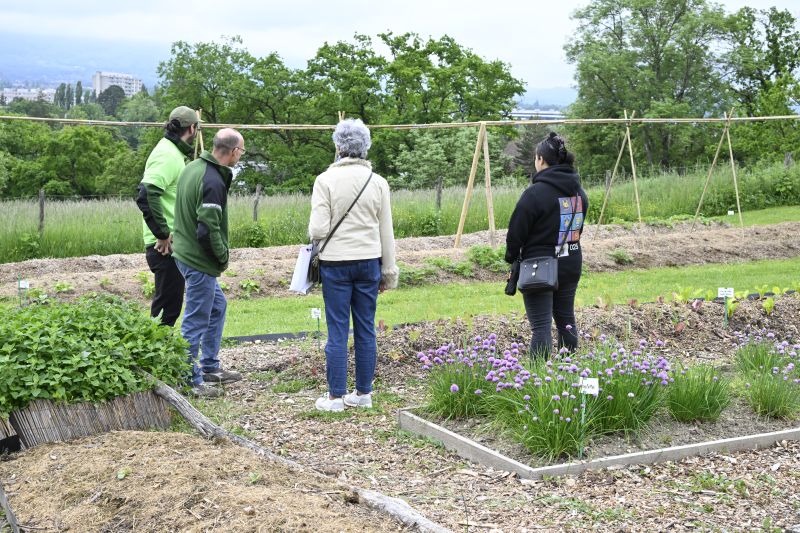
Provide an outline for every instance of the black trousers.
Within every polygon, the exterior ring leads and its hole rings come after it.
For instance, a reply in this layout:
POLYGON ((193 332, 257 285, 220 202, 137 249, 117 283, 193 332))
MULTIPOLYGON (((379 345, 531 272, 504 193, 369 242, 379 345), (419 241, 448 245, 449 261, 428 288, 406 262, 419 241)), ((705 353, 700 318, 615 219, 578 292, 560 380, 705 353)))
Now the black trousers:
POLYGON ((155 278, 155 290, 151 308, 151 317, 157 317, 160 313, 162 325, 173 326, 180 315, 184 296, 185 282, 171 255, 165 256, 156 251, 153 246, 147 246, 146 251, 146 257, 148 265, 155 278))
POLYGON ((533 333, 531 342, 529 355, 533 358, 541 357, 549 358, 552 352, 552 344, 551 323, 554 318, 558 334, 558 348, 566 347, 570 352, 576 351, 578 344, 578 340, 574 306, 574 301, 579 279, 569 281, 563 282, 559 281, 559 290, 552 292, 545 292, 533 294, 523 294, 526 313, 533 333))

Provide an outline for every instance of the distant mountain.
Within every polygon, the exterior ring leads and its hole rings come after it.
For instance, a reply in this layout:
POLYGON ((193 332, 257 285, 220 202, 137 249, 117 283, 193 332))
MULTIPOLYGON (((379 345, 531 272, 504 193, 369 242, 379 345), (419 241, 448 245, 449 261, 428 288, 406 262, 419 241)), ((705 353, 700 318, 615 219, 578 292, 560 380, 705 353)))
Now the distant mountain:
POLYGON ((86 88, 90 88, 92 77, 97 70, 128 73, 142 79, 147 88, 151 90, 157 81, 156 69, 159 62, 169 58, 169 44, 156 45, 147 43, 60 37, 44 37, 1 32, 0 37, 0 80, 6 85, 18 82, 34 82, 33 85, 56 86, 63 82, 74 83, 80 80, 86 88))
POLYGON ((533 108, 540 108, 553 107, 563 108, 574 102, 577 97, 577 92, 574 88, 566 87, 536 88, 528 87, 526 92, 521 98, 519 103, 520 107, 533 108))

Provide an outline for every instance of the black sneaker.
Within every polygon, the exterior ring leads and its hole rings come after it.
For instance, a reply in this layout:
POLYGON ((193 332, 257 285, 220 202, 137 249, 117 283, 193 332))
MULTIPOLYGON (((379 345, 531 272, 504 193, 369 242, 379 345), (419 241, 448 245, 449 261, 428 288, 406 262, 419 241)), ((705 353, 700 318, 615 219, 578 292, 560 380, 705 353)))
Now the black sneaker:
POLYGON ((242 379, 242 374, 238 372, 226 370, 220 368, 212 372, 203 372, 203 380, 208 383, 226 384, 238 381, 242 379))
POLYGON ((202 383, 201 384, 195 385, 190 388, 188 394, 193 397, 198 398, 215 398, 223 396, 223 392, 221 389, 202 383))

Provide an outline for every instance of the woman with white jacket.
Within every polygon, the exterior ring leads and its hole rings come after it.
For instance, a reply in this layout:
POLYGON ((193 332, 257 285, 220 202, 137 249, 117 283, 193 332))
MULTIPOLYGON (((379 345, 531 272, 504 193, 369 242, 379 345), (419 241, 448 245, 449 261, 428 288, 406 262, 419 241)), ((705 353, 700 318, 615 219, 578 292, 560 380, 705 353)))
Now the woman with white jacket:
POLYGON ((397 286, 399 270, 396 264, 389 186, 384 178, 372 172, 371 163, 366 159, 371 143, 369 130, 361 120, 346 119, 338 123, 333 134, 337 161, 316 178, 313 189, 309 233, 311 239, 326 245, 320 256, 320 271, 328 334, 325 350, 328 392, 316 401, 316 408, 325 411, 341 411, 347 407, 372 407, 371 393, 376 363, 375 315, 378 293, 397 286), (355 357, 355 391, 347 392, 348 340, 351 313, 353 322, 355 357), (342 223, 329 239, 331 232, 341 219, 342 223))

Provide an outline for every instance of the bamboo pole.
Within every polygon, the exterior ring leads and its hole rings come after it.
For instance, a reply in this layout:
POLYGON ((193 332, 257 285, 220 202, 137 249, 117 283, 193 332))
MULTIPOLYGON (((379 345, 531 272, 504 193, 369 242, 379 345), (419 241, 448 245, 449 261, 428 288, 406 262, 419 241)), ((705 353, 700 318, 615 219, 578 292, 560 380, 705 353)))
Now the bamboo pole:
POLYGON ((195 149, 194 156, 195 160, 198 156, 198 153, 204 151, 203 139, 201 125, 202 107, 201 109, 196 110, 198 122, 197 123, 197 130, 195 140, 195 149), (199 145, 199 151, 197 150, 199 145))
MULTIPOLYGON (((626 128, 627 143, 630 156, 631 167, 632 171, 637 212, 639 223, 642 223, 640 202, 638 190, 637 177, 630 132, 630 122, 627 123, 626 128)), ((626 119, 628 119, 627 110, 625 110, 624 115, 626 119)))
POLYGON ((487 206, 487 213, 489 225, 490 237, 490 243, 493 249, 497 246, 496 237, 496 230, 491 181, 490 160, 488 138, 488 132, 485 132, 483 138, 483 152, 485 171, 485 191, 487 206))
POLYGON ((486 133, 486 128, 485 123, 480 123, 480 126, 469 177, 463 205, 454 245, 455 248, 460 247, 461 239, 470 202, 479 159, 483 140, 486 133))
MULTIPOLYGON (((642 124, 699 124, 722 123, 725 119, 705 117, 689 118, 641 118, 633 120, 629 119, 567 119, 545 120, 541 119, 521 120, 503 120, 476 122, 460 122, 417 124, 376 124, 367 126, 371 129, 391 129, 400 130, 423 129, 449 129, 469 127, 479 127, 482 123, 489 127, 497 126, 548 125, 581 125, 642 124)), ((17 120, 75 125, 102 126, 118 127, 123 126, 164 128, 162 122, 114 121, 79 119, 67 119, 0 115, 0 120, 17 120)), ((333 130, 336 125, 324 124, 254 124, 232 123, 228 124, 206 123, 205 127, 213 129, 232 128, 243 130, 267 130, 274 131, 297 130, 333 130)), ((777 115, 775 116, 747 117, 736 117, 730 122, 763 122, 789 120, 793 121, 800 120, 800 115, 777 115)))
POLYGON ((740 222, 741 233, 741 237, 744 238, 744 229, 743 218, 740 203, 740 197, 737 178, 736 167, 732 148, 732 144, 730 136, 730 128, 725 129, 729 150, 729 154, 731 166, 736 197, 737 210, 740 222))
MULTIPOLYGON (((627 144, 628 136, 624 134, 622 144, 616 160, 608 186, 605 195, 599 218, 594 232, 592 238, 594 239, 598 232, 603 219, 604 213, 610 194, 611 188, 624 152, 625 148, 627 144)), ((631 114, 631 120, 635 114, 635 109, 631 114)))
MULTIPOLYGON (((692 224, 691 230, 694 230, 704 199, 707 190, 723 143, 725 139, 727 130, 730 123, 727 119, 725 125, 721 134, 719 142, 710 168, 709 169, 707 177, 692 224)), ((723 113, 724 117, 729 120, 733 110, 732 108, 730 114, 723 113)))

